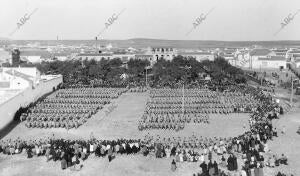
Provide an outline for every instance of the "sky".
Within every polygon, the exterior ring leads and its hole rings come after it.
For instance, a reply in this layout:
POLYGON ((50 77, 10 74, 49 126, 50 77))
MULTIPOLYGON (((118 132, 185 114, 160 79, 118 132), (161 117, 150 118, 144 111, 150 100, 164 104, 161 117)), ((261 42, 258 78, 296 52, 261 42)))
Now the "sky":
POLYGON ((300 0, 0 0, 0 37, 4 37, 17 40, 56 40, 58 38, 64 40, 93 40, 102 31, 98 38, 101 39, 118 39, 147 38, 177 40, 212 40, 235 41, 255 41, 278 40, 300 40, 300 0), (195 24, 198 17, 211 11, 197 26, 195 24), (20 19, 36 10, 21 26, 20 19), (106 24, 112 16, 121 13, 110 25, 106 24), (287 22, 283 20, 290 15, 294 17, 287 22), (286 23, 281 30, 282 24, 280 23, 286 23), (17 23, 19 23, 19 29, 17 29, 17 23))

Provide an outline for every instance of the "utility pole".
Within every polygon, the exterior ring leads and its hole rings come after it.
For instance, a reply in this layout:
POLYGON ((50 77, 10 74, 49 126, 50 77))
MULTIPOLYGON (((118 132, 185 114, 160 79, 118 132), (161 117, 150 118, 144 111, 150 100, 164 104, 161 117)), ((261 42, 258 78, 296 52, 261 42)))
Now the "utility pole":
POLYGON ((293 99, 293 83, 294 81, 292 75, 291 78, 291 90, 290 103, 292 107, 293 99))
POLYGON ((146 66, 146 87, 148 87, 147 72, 147 70, 148 70, 146 66))
POLYGON ((260 65, 260 73, 262 74, 261 77, 261 87, 263 83, 263 78, 262 80, 263 76, 263 74, 261 69, 262 65, 260 65))
POLYGON ((146 82, 146 86, 148 89, 148 75, 147 70, 151 67, 147 66, 145 67, 146 73, 146 77, 145 75, 146 82))
POLYGON ((184 117, 184 100, 185 102, 184 98, 185 100, 184 89, 184 85, 185 83, 183 81, 183 85, 182 94, 183 94, 182 99, 182 113, 184 117))
MULTIPOLYGON (((184 91, 185 81, 187 78, 185 75, 183 81, 182 96, 182 113, 184 116, 184 103, 185 105, 184 98, 185 98, 184 91)), ((184 71, 191 69, 191 65, 190 67, 186 66, 184 67, 180 67, 186 70, 184 71)))
MULTIPOLYGON (((96 35, 95 40, 95 44, 96 52, 97 50, 97 39, 98 39, 96 35)), ((99 52, 97 52, 97 53, 98 53, 99 52)))

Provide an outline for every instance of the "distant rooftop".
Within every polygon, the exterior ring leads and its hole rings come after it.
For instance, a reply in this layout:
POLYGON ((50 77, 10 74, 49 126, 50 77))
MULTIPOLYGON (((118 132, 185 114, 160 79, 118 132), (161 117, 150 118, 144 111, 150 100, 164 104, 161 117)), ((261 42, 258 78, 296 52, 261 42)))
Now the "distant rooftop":
POLYGON ((281 56, 272 56, 270 57, 259 57, 258 60, 262 60, 275 61, 284 61, 287 59, 285 57, 281 56))
POLYGON ((254 49, 250 52, 250 56, 263 56, 267 55, 272 52, 271 50, 267 49, 254 49))
POLYGON ((289 50, 287 49, 276 49, 271 51, 278 52, 287 52, 289 50))
POLYGON ((292 54, 293 53, 300 53, 300 50, 294 50, 292 51, 287 52, 292 54))
POLYGON ((292 57, 300 57, 300 54, 293 54, 292 57))
POLYGON ((22 49, 20 52, 20 56, 41 56, 43 58, 47 58, 51 57, 51 53, 45 50, 24 50, 22 51, 22 49))
POLYGON ((212 53, 208 52, 182 52, 178 53, 178 55, 214 55, 212 53))
POLYGON ((154 55, 148 54, 135 54, 135 56, 152 56, 154 55))
POLYGON ((112 54, 104 53, 81 53, 76 56, 112 56, 112 54))

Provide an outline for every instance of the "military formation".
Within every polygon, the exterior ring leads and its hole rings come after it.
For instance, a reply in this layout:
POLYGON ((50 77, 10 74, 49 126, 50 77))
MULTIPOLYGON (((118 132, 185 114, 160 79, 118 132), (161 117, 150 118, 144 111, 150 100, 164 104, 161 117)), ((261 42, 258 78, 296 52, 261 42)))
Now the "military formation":
POLYGON ((132 88, 131 89, 130 87, 129 92, 136 93, 140 93, 148 91, 147 90, 147 88, 145 87, 134 87, 132 88))
POLYGON ((25 121, 25 126, 29 128, 64 128, 68 129, 73 128, 77 128, 86 122, 86 121, 106 104, 110 104, 111 100, 116 98, 127 90, 123 88, 70 88, 68 89, 61 89, 57 91, 50 95, 30 109, 20 117, 21 121, 25 121))
POLYGON ((209 124, 209 114, 219 114, 242 113, 249 113, 254 111, 258 103, 250 94, 245 94, 235 91, 226 91, 222 92, 205 89, 195 89, 150 89, 150 97, 146 107, 145 112, 140 121, 138 126, 139 130, 154 129, 169 129, 178 131, 184 129, 185 123, 202 123, 209 124))
MULTIPOLYGON (((83 163, 87 156, 93 153, 97 156, 103 157, 108 156, 109 161, 112 161, 116 154, 130 154, 139 153, 145 156, 149 155, 153 155, 157 158, 174 158, 174 163, 189 162, 201 162, 202 173, 210 172, 208 168, 213 168, 205 165, 208 160, 210 164, 214 159, 217 162, 216 167, 221 166, 233 172, 237 170, 237 157, 243 160, 242 167, 242 171, 252 176, 255 170, 263 171, 263 162, 261 153, 268 152, 266 142, 276 135, 276 131, 273 129, 271 121, 275 115, 281 114, 279 106, 273 98, 259 89, 248 87, 241 87, 237 86, 233 89, 222 92, 217 92, 206 90, 184 90, 187 92, 183 96, 179 90, 175 90, 155 89, 150 91, 150 98, 148 102, 146 111, 152 113, 145 113, 142 119, 156 125, 160 128, 171 129, 181 128, 187 123, 198 123, 198 119, 193 119, 191 114, 202 115, 202 119, 211 112, 225 114, 236 112, 250 112, 250 131, 233 138, 198 136, 193 135, 186 137, 173 137, 165 138, 157 136, 146 135, 144 139, 124 139, 112 141, 94 139, 89 141, 75 140, 47 140, 43 142, 35 141, 28 141, 19 139, 12 141, 13 140, 0 141, 0 152, 7 154, 16 154, 21 153, 25 149, 29 159, 35 155, 48 157, 46 159, 60 160, 62 168, 72 167, 75 163, 83 163), (187 109, 194 103, 200 105, 211 104, 205 108, 217 108, 221 107, 232 109, 227 113, 220 111, 210 111, 206 113, 195 111, 176 110, 172 105, 180 104, 180 98, 185 99, 193 103, 182 102, 187 109), (152 111, 152 106, 154 102, 162 106, 157 111, 152 111), (222 156, 221 161, 219 157, 213 157, 217 155, 222 156), (229 155, 227 162, 225 157, 229 155)), ((111 98, 116 98, 125 90, 119 89, 100 89, 78 90, 72 90, 66 89, 60 90, 48 97, 30 110, 25 120, 32 114, 52 114, 52 110, 47 111, 47 109, 56 109, 64 112, 74 104, 73 109, 80 109, 80 105, 75 106, 77 100, 83 105, 88 104, 82 102, 92 102, 93 98, 98 98, 96 104, 102 104, 109 103, 111 98), (72 104, 68 102, 70 98, 75 99, 72 104), (58 108, 62 106, 66 107, 65 111, 58 108), (60 99, 65 99, 66 103, 62 103, 60 99)), ((88 103, 91 107, 94 103, 88 103)), ((219 170, 215 168, 214 173, 219 170)))

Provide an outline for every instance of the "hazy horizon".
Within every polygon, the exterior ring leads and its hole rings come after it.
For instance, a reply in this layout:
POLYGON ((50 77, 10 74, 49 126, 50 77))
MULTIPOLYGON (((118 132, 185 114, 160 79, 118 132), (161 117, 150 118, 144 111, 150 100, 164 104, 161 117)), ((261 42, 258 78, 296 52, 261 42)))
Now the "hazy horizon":
MULTIPOLYGON (((262 40, 204 40, 198 39, 200 40, 194 39, 181 39, 183 40, 177 39, 169 39, 151 38, 138 38, 120 39, 107 39, 105 38, 97 41, 114 41, 112 40, 119 41, 134 40, 138 39, 149 40, 157 40, 174 41, 206 41, 219 42, 217 41, 224 42, 289 42, 287 41, 296 42, 300 42, 300 38, 299 40, 262 40)), ((16 39, 4 38, 13 41, 93 41, 96 39, 58 39, 60 40, 54 39, 16 39)), ((1 36, 0 38, 1 40, 1 36)))
POLYGON ((58 35, 58 40, 93 40, 102 31, 99 39, 103 40, 124 40, 140 38, 146 39, 206 41, 296 41, 300 40, 300 34, 297 30, 300 26, 300 13, 295 15, 281 31, 276 35, 274 35, 280 28, 286 17, 297 12, 300 7, 300 1, 295 0, 291 0, 287 2, 283 0, 246 0, 242 1, 234 0, 165 0, 161 1, 157 0, 53 0, 49 1, 43 0, 2 0, 0 6, 0 37, 8 38, 14 40, 56 40, 58 35), (26 13, 29 14, 36 9, 37 9, 25 23, 17 31, 10 35, 16 28, 19 21, 26 13), (200 15, 207 13, 212 10, 201 23, 194 30, 192 25, 200 15), (123 11, 121 15, 105 30, 103 30, 110 17, 123 11), (193 30, 187 35, 192 28, 193 30))

